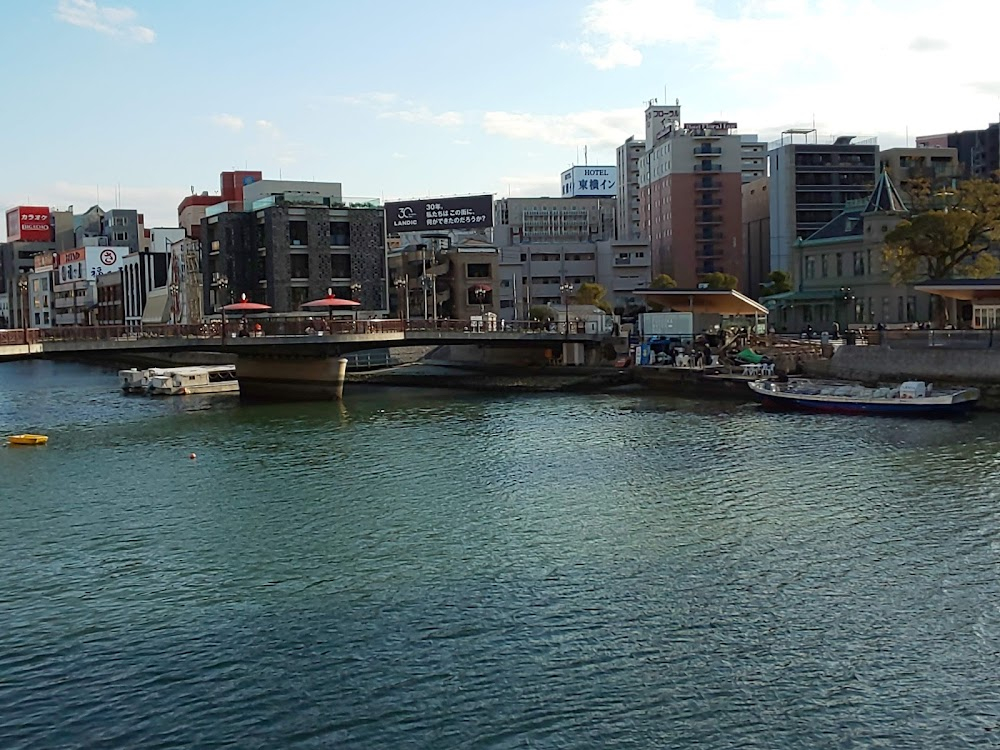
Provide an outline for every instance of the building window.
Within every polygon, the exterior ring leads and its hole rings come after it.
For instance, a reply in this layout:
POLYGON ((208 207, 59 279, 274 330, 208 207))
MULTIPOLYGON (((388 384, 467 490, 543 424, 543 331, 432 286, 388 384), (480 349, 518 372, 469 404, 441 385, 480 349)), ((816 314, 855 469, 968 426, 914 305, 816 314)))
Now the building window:
POLYGON ((331 278, 351 278, 351 258, 349 253, 331 253, 331 278))
POLYGON ((903 296, 899 296, 897 299, 897 322, 903 322, 907 320, 906 316, 905 305, 905 301, 903 296))
POLYGON ((805 260, 805 279, 815 279, 815 258, 811 257, 807 257, 805 260))
POLYGON ((872 252, 869 248, 866 252, 867 260, 867 264, 866 264, 868 276, 873 274, 872 261, 872 252))
POLYGON ((865 271, 863 255, 860 251, 855 251, 852 256, 853 260, 853 270, 854 276, 863 276, 865 271))
POLYGON ((306 221, 289 221, 289 238, 291 246, 308 246, 308 225, 306 221))
POLYGON ((821 255, 821 278, 828 278, 828 255, 825 253, 821 255))
POLYGON ((906 322, 916 322, 916 299, 913 295, 906 298, 906 322))
POLYGON ((119 242, 124 242, 128 241, 128 232, 114 232, 113 237, 114 241, 119 242))
POLYGON ((336 246, 346 246, 350 245, 350 226, 349 222, 343 221, 330 221, 330 244, 336 246))
POLYGON ((835 259, 836 261, 836 277, 843 277, 843 257, 842 253, 836 253, 835 259))
POLYGON ((467 278, 489 278, 491 275, 490 263, 471 263, 467 265, 467 278))
POLYGON ((127 222, 126 217, 114 217, 113 222, 113 226, 126 226, 127 222))
POLYGON ((309 258, 308 254, 302 253, 294 253, 290 255, 291 274, 291 278, 296 279, 309 279, 309 258))

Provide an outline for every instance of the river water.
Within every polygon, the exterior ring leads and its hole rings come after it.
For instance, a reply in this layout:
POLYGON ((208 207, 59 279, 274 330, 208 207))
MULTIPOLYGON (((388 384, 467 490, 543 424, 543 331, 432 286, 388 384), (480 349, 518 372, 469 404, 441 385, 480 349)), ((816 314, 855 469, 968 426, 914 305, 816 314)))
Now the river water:
POLYGON ((9 432, 42 431, 52 438, 46 448, 0 447, 0 748, 939 748, 1000 746, 1000 536, 1000 419, 982 414, 962 423, 767 414, 748 404, 708 404, 646 396, 461 395, 441 392, 350 390, 343 404, 243 406, 229 396, 153 399, 120 395, 113 373, 69 363, 0 363, 0 423, 9 432))

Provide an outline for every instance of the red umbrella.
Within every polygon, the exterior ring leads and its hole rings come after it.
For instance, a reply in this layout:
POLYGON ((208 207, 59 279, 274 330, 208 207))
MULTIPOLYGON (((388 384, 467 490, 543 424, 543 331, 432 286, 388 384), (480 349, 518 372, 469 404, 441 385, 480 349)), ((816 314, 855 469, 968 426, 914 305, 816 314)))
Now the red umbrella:
POLYGON ((332 290, 328 290, 328 295, 324 298, 303 303, 300 307, 320 309, 329 309, 332 315, 334 308, 343 307, 356 307, 361 305, 361 302, 336 297, 332 292, 332 290))
POLYGON ((228 312, 259 312, 271 310, 271 306, 265 304, 252 302, 247 299, 246 294, 243 294, 240 301, 223 306, 222 310, 228 312))
POLYGON ((239 302, 229 304, 222 307, 222 336, 224 341, 226 334, 226 312, 232 312, 247 313, 267 311, 273 309, 268 305, 249 301, 245 293, 243 293, 239 302))

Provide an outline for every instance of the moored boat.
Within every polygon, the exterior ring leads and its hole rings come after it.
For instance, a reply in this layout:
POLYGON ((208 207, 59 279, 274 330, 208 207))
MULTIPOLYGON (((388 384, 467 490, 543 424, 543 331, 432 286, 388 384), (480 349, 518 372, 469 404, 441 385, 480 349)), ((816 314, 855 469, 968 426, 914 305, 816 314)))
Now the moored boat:
POLYGON ((895 387, 869 388, 856 384, 796 379, 788 381, 760 380, 748 384, 765 408, 829 413, 932 417, 937 416, 951 416, 969 412, 976 404, 981 396, 977 388, 936 389, 930 384, 920 381, 907 381, 895 387))
POLYGON ((129 369, 120 370, 119 374, 122 390, 127 393, 144 393, 147 391, 151 377, 166 372, 161 368, 152 368, 140 370, 134 367, 129 369))
POLYGON ((181 395, 238 392, 239 388, 235 365, 221 365, 217 366, 196 366, 167 369, 150 378, 148 392, 152 395, 181 395))

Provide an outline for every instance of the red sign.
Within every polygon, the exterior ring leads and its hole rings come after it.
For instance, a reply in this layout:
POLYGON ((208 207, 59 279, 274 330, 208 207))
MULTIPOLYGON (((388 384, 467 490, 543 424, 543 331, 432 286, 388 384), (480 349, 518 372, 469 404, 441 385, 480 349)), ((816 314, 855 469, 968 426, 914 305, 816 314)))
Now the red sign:
POLYGON ((50 207, 32 206, 19 206, 7 211, 7 241, 38 242, 51 242, 53 238, 53 222, 50 207))

